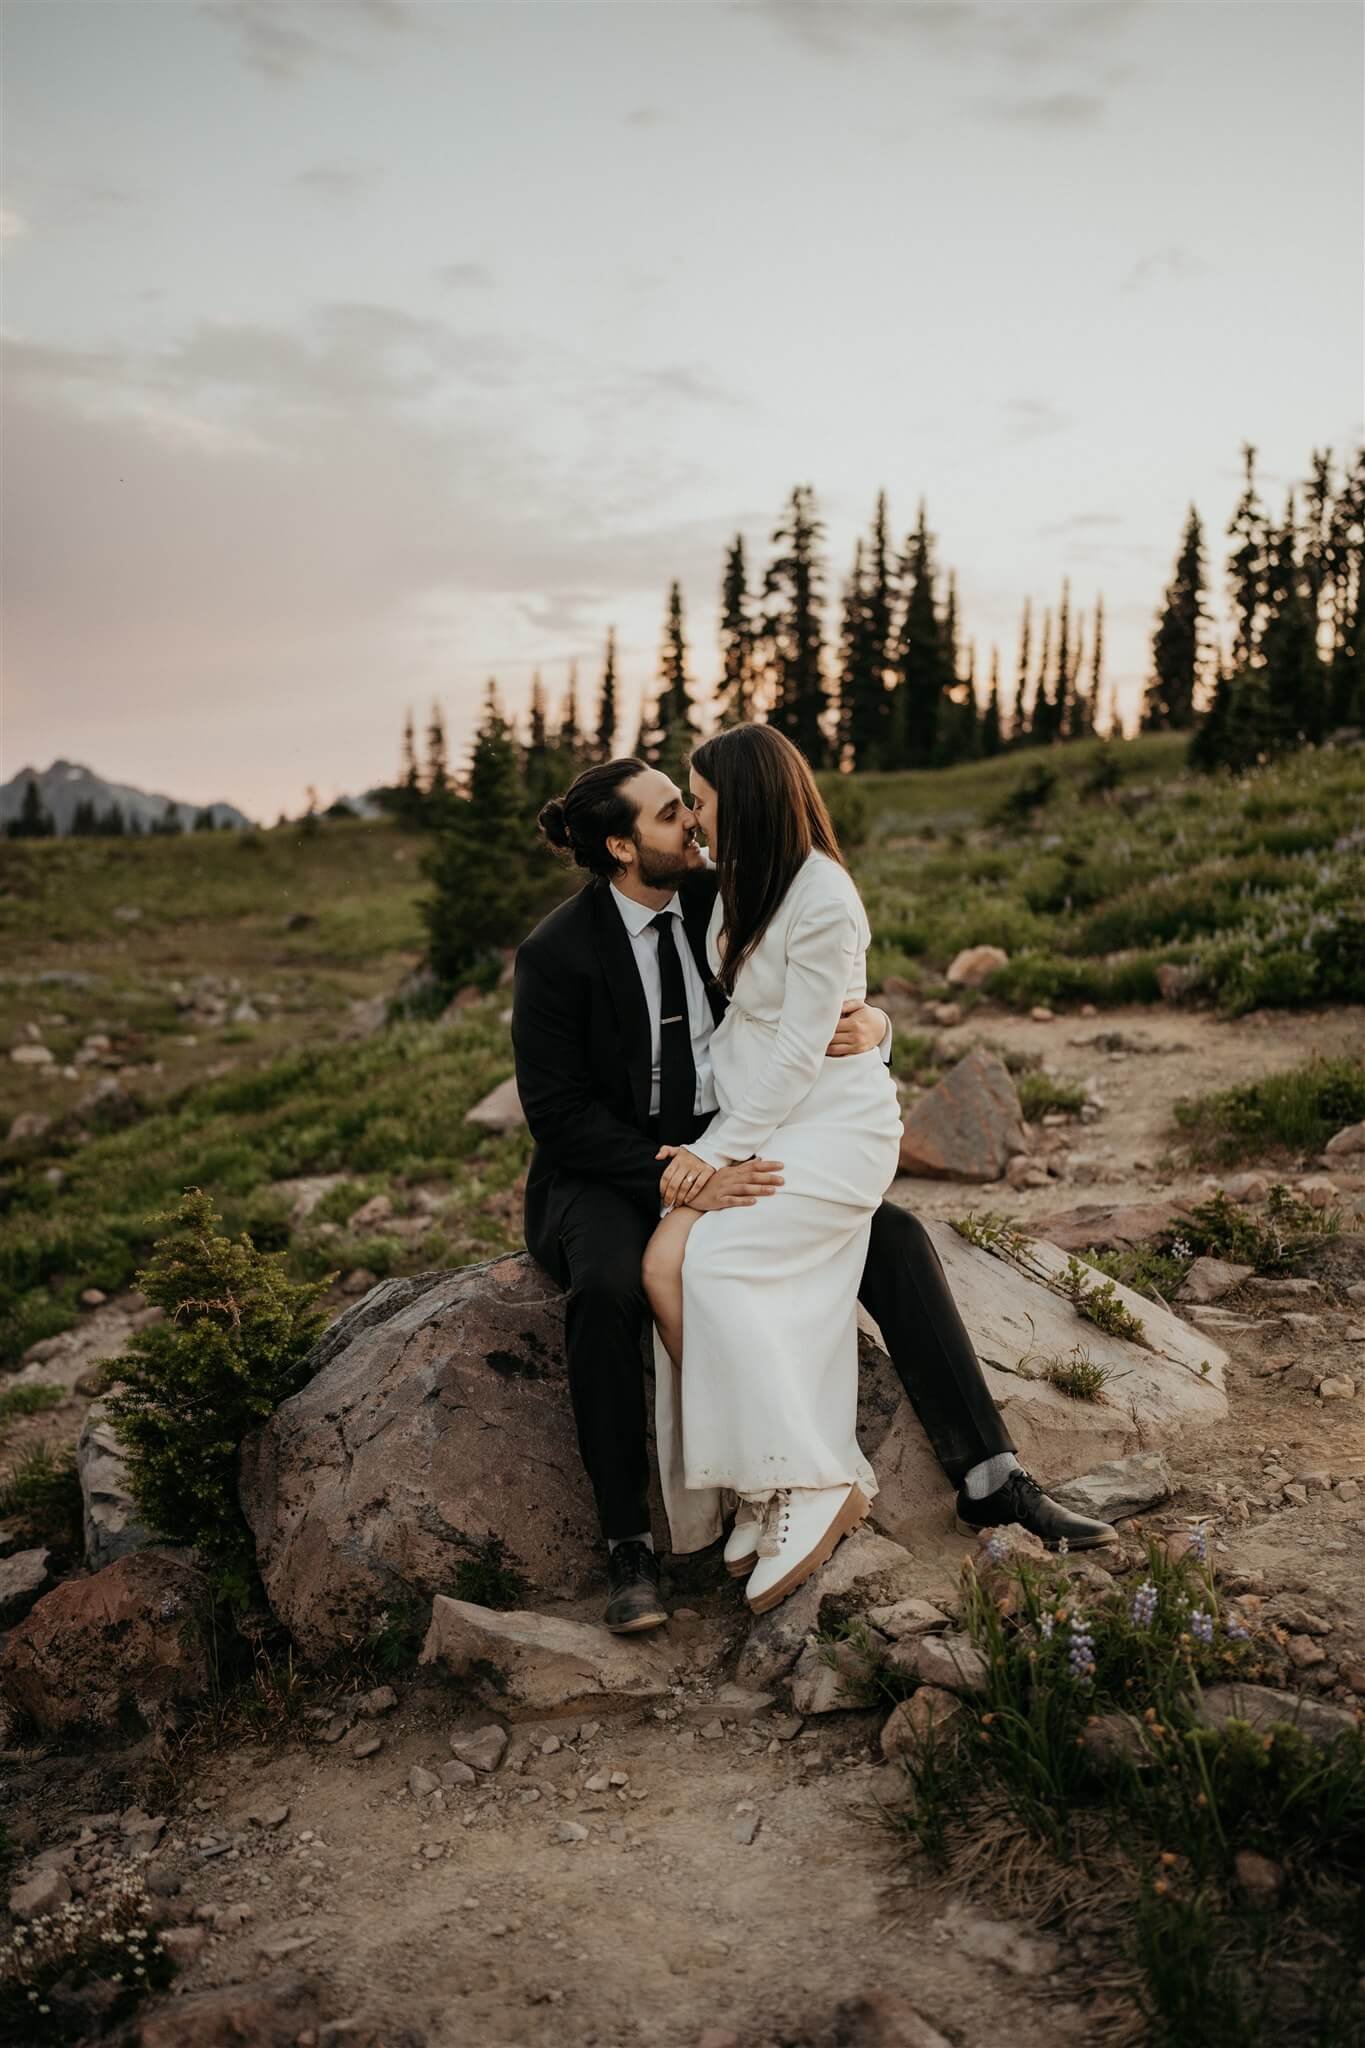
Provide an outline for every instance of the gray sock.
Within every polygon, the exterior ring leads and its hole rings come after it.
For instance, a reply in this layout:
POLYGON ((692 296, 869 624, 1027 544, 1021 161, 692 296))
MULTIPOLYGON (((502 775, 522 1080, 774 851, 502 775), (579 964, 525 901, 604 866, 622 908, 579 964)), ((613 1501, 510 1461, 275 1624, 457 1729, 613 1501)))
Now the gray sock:
POLYGON ((654 1544, 652 1535, 648 1530, 636 1536, 616 1539, 608 1539, 609 1551, 614 1551, 618 1543, 627 1541, 644 1543, 649 1550, 654 1551, 654 1544))
POLYGON ((1016 1455, 1012 1452, 999 1454, 980 1463, 969 1470, 965 1477, 964 1485, 967 1496, 972 1499, 983 1499, 1003 1485, 1009 1474, 1019 1468, 1019 1461, 1016 1455))

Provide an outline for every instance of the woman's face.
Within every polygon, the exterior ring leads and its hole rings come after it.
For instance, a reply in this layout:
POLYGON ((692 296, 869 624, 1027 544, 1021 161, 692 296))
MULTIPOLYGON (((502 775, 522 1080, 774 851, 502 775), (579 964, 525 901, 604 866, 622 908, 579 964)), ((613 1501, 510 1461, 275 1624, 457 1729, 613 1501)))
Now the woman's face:
POLYGON ((705 840, 713 856, 716 849, 717 793, 711 785, 693 769, 689 771, 689 784, 692 797, 693 817, 697 829, 705 840))

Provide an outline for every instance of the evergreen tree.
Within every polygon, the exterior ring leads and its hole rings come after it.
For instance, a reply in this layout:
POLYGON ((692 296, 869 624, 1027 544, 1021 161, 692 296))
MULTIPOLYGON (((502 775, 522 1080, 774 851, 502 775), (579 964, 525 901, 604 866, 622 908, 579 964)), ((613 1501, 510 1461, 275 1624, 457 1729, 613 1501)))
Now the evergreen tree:
POLYGON ((815 511, 812 487, 798 485, 792 493, 785 519, 772 534, 773 544, 783 550, 767 568, 762 589, 766 610, 762 632, 771 695, 770 722, 799 748, 813 769, 825 766, 829 752, 824 727, 828 706, 824 669, 823 612, 823 563, 819 552, 825 530, 815 511))
POLYGON ((722 678, 717 701, 718 722, 722 727, 747 722, 755 715, 756 630, 747 587, 747 574, 743 538, 737 534, 727 553, 722 585, 720 634, 722 657, 722 678))
POLYGON ((1080 679, 1084 664, 1084 643, 1085 625, 1084 614, 1078 611, 1075 616, 1067 681, 1066 712, 1062 737, 1068 741, 1083 737, 1086 729, 1086 708, 1080 685, 1080 679))
POLYGON ((1290 491, 1283 524, 1273 533, 1267 552, 1265 588, 1266 616, 1261 638, 1261 652, 1271 716, 1271 744, 1281 746, 1320 742, 1326 731, 1328 706, 1309 587, 1299 555, 1294 496, 1290 491))
POLYGON ((882 490, 877 498, 869 548, 866 555, 866 632, 871 664, 866 696, 850 736, 857 767, 874 768, 885 765, 892 722, 892 691, 895 685, 894 619, 895 593, 886 494, 882 490))
POLYGON ((127 824, 122 807, 117 800, 111 800, 110 804, 99 820, 98 830, 102 836, 124 836, 127 831, 127 824))
POLYGON ((411 827, 421 823, 424 807, 424 797, 416 750, 413 714, 409 707, 405 717, 402 740, 397 800, 395 808, 401 821, 411 827))
POLYGON ((1070 630, 1070 603, 1069 580, 1064 578, 1059 609, 1055 680, 1047 711, 1047 740, 1056 741, 1066 738, 1070 720, 1069 696, 1071 679, 1070 630))
POLYGON ((1261 633, 1263 628, 1267 566, 1267 520, 1255 486, 1255 447, 1244 443, 1245 486, 1227 532, 1236 544, 1229 558, 1228 568, 1233 617, 1232 671, 1253 667, 1259 658, 1261 633))
POLYGON ((839 723, 835 765, 852 769, 870 766, 868 745, 863 736, 867 709, 873 687, 882 687, 876 675, 870 636, 862 538, 856 540, 852 570, 843 590, 839 650, 839 723))
POLYGON ((1052 615, 1049 607, 1044 613, 1041 653, 1031 707, 1028 737, 1030 744, 1048 744, 1052 735, 1052 707, 1049 694, 1049 683, 1052 643, 1052 615))
POLYGON ((1091 661, 1091 682, 1086 704, 1086 730, 1092 736, 1099 730, 1103 668, 1103 647, 1104 627, 1103 594, 1097 596, 1094 632, 1094 640, 1091 661))
POLYGON ((446 734, 443 714, 439 701, 433 700, 431 716, 427 730, 427 747, 424 789, 426 808, 433 813, 438 813, 449 797, 451 788, 446 734))
POLYGON ((99 829, 97 816, 93 800, 86 798, 78 801, 69 830, 71 836, 95 836, 99 829))
POLYGON ((942 700, 949 681, 949 666, 943 639, 943 624, 936 605, 933 537, 928 529, 924 501, 920 501, 916 528, 908 540, 902 575, 906 594, 898 653, 896 698, 897 726, 893 742, 894 766, 916 768, 931 765, 937 747, 942 700))
POLYGON ((1311 456, 1311 475, 1306 487, 1302 530, 1302 569, 1314 631, 1315 646, 1322 653, 1325 627, 1330 651, 1332 560, 1332 518, 1333 486, 1331 449, 1314 450, 1311 456))
POLYGON ((1027 741, 1030 737, 1031 711, 1029 689, 1030 673, 1031 601, 1025 598, 1021 627, 1016 685, 1010 735, 1012 745, 1027 741))
POLYGON ((1365 576, 1362 557, 1365 552, 1365 446, 1357 450, 1353 463, 1333 501, 1330 526, 1332 598, 1332 641, 1329 680, 1330 715, 1334 724, 1365 726, 1365 576))
POLYGON ((980 743, 980 753, 985 758, 992 758, 1001 752, 1004 741, 1002 730, 999 679, 999 649, 993 644, 991 654, 990 691, 981 724, 980 743))
POLYGON ((594 759, 600 763, 612 759, 618 721, 615 628, 609 626, 599 700, 594 752, 594 759))
POLYGON ((689 680, 681 587, 675 579, 670 587, 659 669, 659 689, 651 720, 641 728, 640 757, 682 785, 685 773, 685 763, 697 737, 689 680))
POLYGON ((483 715, 460 793, 446 804, 433 844, 423 862, 423 872, 433 884, 433 894, 419 905, 428 934, 428 962, 438 981, 449 987, 475 974, 491 980, 501 966, 498 949, 519 936, 545 891, 545 875, 530 864, 517 745, 498 704, 495 686, 489 682, 483 715))
POLYGON ((55 822, 44 806, 36 780, 31 775, 26 783, 19 813, 7 826, 7 836, 14 839, 37 839, 57 836, 55 822))
POLYGON ((216 829, 211 807, 202 807, 196 812, 192 829, 196 832, 210 832, 216 829))
POLYGON ((567 687, 555 742, 556 750, 567 763, 577 762, 581 758, 582 745, 577 702, 577 664, 573 661, 570 665, 567 687))
POLYGON ((168 798, 161 815, 152 821, 149 828, 150 832, 155 835, 172 836, 182 832, 183 826, 178 806, 168 798))
POLYGON ((1188 730, 1194 725, 1205 660, 1204 559, 1202 531, 1196 508, 1190 505, 1172 580, 1165 593, 1164 608, 1152 642, 1152 674, 1146 687, 1141 718, 1142 730, 1188 730))
POLYGON ((535 814, 555 791, 558 778, 554 754, 549 739, 545 695, 540 673, 536 671, 532 677, 528 717, 528 739, 524 759, 524 778, 528 808, 535 814))

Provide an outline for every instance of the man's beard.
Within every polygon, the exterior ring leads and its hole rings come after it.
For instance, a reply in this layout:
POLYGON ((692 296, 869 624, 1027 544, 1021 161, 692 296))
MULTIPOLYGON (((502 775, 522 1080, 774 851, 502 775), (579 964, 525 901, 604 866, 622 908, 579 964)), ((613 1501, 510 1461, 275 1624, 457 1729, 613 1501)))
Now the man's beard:
POLYGON ((694 870, 696 846, 694 839, 681 854, 668 853, 647 847, 637 837, 636 842, 639 857, 638 878, 643 886, 656 889, 675 885, 680 878, 694 870))

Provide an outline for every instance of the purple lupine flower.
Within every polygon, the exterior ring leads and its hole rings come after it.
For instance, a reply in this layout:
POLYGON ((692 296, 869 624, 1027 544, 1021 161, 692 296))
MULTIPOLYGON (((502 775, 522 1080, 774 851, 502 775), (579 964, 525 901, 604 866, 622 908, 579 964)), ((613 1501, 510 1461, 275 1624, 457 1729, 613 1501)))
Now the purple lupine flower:
POLYGON ((1039 1618, 1039 1633, 1044 1641, 1050 1641, 1054 1631, 1054 1618, 1052 1614, 1045 1612, 1039 1618))
POLYGON ((1226 1631, 1229 1638, 1234 1641, 1245 1641, 1249 1639, 1249 1631, 1239 1617, 1233 1615, 1228 1618, 1226 1624, 1226 1631))
POLYGON ((1208 1524, 1200 1524, 1193 1533, 1191 1545, 1191 1553, 1199 1563, 1207 1563, 1208 1549, 1208 1524))
POLYGON ((1158 1596, 1156 1586, 1149 1580, 1145 1580, 1133 1595, 1130 1610, 1131 1620, 1136 1627, 1146 1629, 1151 1625, 1157 1605, 1158 1596))
POLYGON ((1212 1644, 1214 1632, 1214 1617, 1200 1607, 1191 1614, 1190 1623, 1191 1631, 1197 1640, 1206 1645, 1212 1644))
POLYGON ((1088 1685, 1092 1680, 1095 1668, 1093 1640, 1082 1620, 1076 1616, 1071 1625, 1069 1647, 1069 1665, 1072 1676, 1082 1684, 1088 1685))
POLYGON ((987 1554, 992 1563, 1000 1564, 1010 1557, 1010 1545, 1008 1540, 1002 1533, 998 1532, 989 1537, 986 1547, 987 1554))

